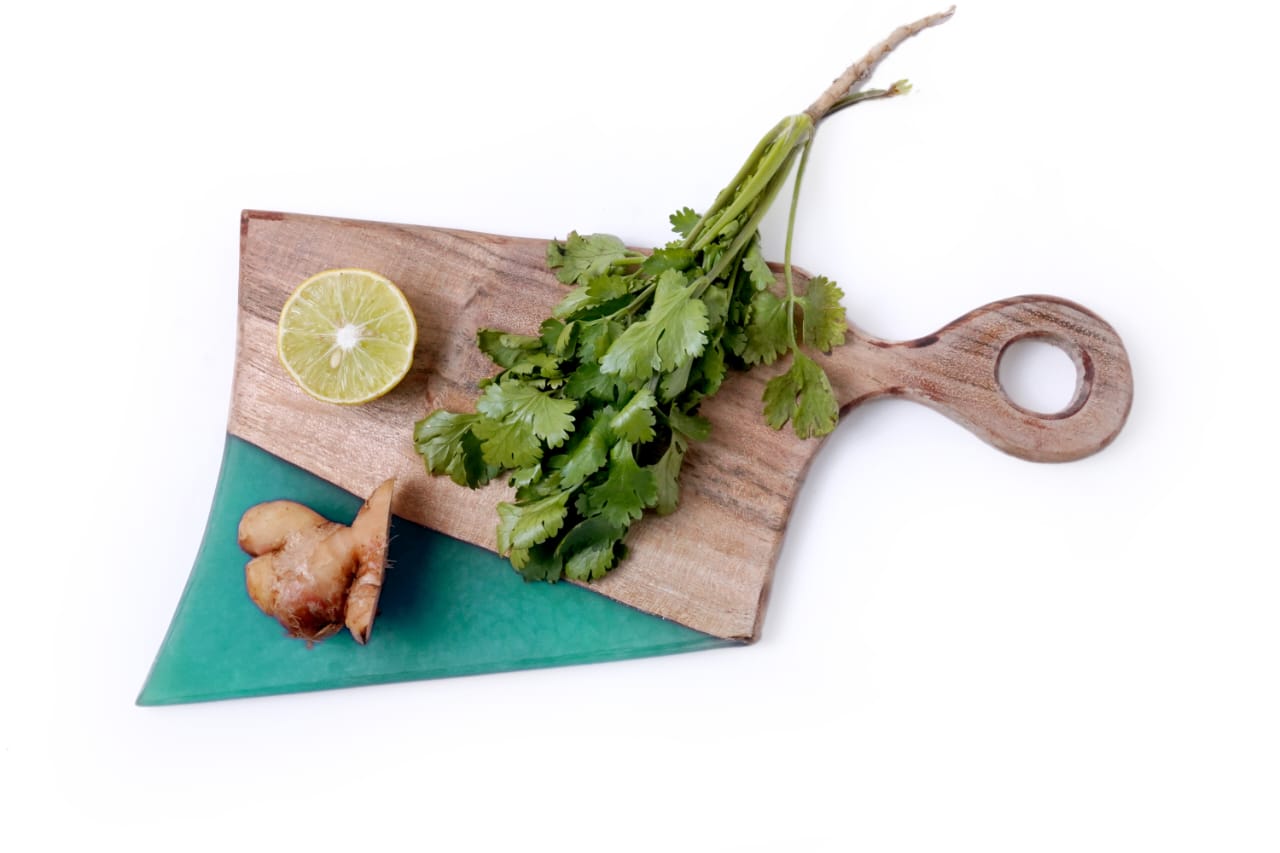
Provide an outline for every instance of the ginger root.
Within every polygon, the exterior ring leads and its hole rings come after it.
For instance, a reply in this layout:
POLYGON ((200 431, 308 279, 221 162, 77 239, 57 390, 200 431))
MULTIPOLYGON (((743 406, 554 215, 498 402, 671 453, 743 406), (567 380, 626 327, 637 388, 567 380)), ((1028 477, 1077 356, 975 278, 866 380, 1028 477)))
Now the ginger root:
POLYGON ((307 641, 309 645, 333 635, 346 626, 358 643, 366 644, 371 632, 385 572, 394 478, 382 483, 365 502, 350 527, 330 521, 295 501, 279 500, 259 504, 244 512, 237 534, 240 546, 253 557, 245 567, 247 592, 262 612, 278 620, 290 635, 307 641))

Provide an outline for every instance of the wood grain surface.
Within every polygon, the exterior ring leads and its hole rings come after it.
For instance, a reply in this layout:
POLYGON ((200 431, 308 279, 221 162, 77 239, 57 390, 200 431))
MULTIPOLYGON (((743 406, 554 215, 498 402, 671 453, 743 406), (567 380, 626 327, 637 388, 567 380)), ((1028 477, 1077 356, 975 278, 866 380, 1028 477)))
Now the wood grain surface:
MULTIPOLYGON (((428 474, 412 445, 412 425, 436 407, 473 411, 478 381, 497 370, 473 343, 478 327, 532 333, 565 292, 545 266, 545 241, 435 228, 246 210, 242 217, 238 347, 228 431, 362 497, 391 475, 398 479, 394 514, 495 551, 496 506, 511 490, 497 483, 474 492, 428 474), (419 338, 413 371, 391 394, 358 408, 315 402, 294 384, 276 359, 275 332, 280 310, 295 286, 316 272, 335 267, 365 267, 389 277, 405 292, 417 315, 419 338)), ((849 343, 822 360, 843 410, 880 395, 907 396, 939 410, 1006 452, 1037 461, 1068 461, 1098 451, 1112 440, 1127 418, 1133 383, 1122 342, 1109 325, 1082 307, 1050 297, 1022 297, 979 308, 934 334, 908 342, 886 343, 853 329, 849 343), (1075 398, 1064 412, 1046 416, 1024 411, 1007 399, 996 378, 997 360, 1010 343, 1031 336, 1062 345, 1079 368, 1075 398)), ((770 429, 761 416, 761 394, 776 368, 732 375, 701 411, 713 422, 712 437, 689 451, 682 477, 680 510, 666 518, 649 514, 631 530, 629 560, 589 588, 626 604, 719 637, 752 640, 759 635, 774 566, 796 493, 821 442, 770 429)))

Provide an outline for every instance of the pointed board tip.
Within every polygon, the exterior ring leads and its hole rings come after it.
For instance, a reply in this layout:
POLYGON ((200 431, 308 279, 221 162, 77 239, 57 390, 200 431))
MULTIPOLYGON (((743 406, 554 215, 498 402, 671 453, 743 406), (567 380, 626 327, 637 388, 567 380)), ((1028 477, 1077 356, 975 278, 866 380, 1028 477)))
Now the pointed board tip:
POLYGON ((264 500, 283 497, 300 500, 328 517, 353 517, 362 500, 230 434, 205 536, 189 579, 151 669, 135 701, 138 707, 164 706, 658 656, 741 644, 707 635, 569 584, 528 584, 497 554, 400 519, 393 520, 397 569, 380 598, 379 637, 361 646, 346 631, 310 648, 281 634, 278 623, 260 613, 244 588, 244 557, 237 540, 238 522, 245 509, 264 500))

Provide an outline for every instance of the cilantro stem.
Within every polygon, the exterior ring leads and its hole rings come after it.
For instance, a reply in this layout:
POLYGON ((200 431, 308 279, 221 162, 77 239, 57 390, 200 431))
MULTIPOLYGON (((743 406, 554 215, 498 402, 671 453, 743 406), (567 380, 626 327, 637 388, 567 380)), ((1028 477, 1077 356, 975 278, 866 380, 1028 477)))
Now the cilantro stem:
POLYGON ((795 331, 795 322, 796 300, 791 259, 795 224, 802 182, 817 128, 810 134, 803 147, 793 186, 793 191, 786 232, 784 252, 784 274, 788 303, 788 314, 791 318, 788 327, 791 349, 795 350, 797 346, 795 331))
POLYGON ((817 124, 834 109, 836 104, 849 95, 855 86, 867 78, 881 61, 905 41, 926 29, 942 23, 949 19, 955 10, 954 5, 945 11, 931 15, 896 29, 885 39, 874 47, 861 59, 846 69, 805 112, 817 124))
POLYGON ((622 308, 610 315, 608 319, 617 319, 631 316, 638 310, 643 307, 656 290, 656 279, 647 285, 640 292, 635 299, 622 308))
POLYGON ((732 180, 725 185, 711 205, 695 225, 683 244, 685 248, 693 248, 694 243, 711 220, 717 216, 726 204, 730 201, 741 186, 756 170, 758 163, 772 144, 782 135, 790 117, 780 121, 767 133, 762 137, 732 180))
POLYGON ((760 202, 739 230, 729 248, 720 256, 715 265, 696 282, 695 296, 700 296, 711 283, 718 279, 730 266, 740 262, 740 258, 747 245, 755 236, 758 228, 768 211, 772 201, 785 183, 796 155, 796 147, 792 146, 781 166, 775 170, 772 179, 757 196, 760 202))
POLYGON ((736 194, 731 204, 720 212, 711 223, 708 219, 708 229, 691 247, 695 252, 704 248, 719 235, 721 223, 733 222, 754 202, 762 196, 784 164, 789 164, 796 148, 809 138, 814 126, 813 121, 805 113, 786 118, 783 123, 785 125, 774 144, 766 150, 755 171, 736 194))
POLYGON ((855 104, 863 101, 894 97, 908 93, 912 87, 907 80, 898 80, 887 89, 872 89, 852 93, 835 102, 825 115, 824 118, 855 104))

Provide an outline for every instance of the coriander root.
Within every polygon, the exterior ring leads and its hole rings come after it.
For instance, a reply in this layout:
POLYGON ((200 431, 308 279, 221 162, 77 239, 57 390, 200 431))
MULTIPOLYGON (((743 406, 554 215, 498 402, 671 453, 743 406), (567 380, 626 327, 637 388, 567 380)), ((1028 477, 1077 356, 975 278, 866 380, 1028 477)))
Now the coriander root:
POLYGON ((905 41, 926 29, 944 23, 955 13, 955 5, 945 11, 933 14, 896 29, 885 39, 870 50, 860 60, 849 66, 805 112, 816 124, 836 110, 840 101, 853 93, 853 89, 867 78, 881 61, 905 41))
POLYGON ((385 573, 393 479, 381 483, 361 508, 350 527, 330 521, 301 504, 281 499, 252 506, 242 517, 238 533, 239 545, 254 558, 246 564, 246 588, 252 600, 264 613, 278 620, 290 635, 314 643, 335 634, 345 625, 359 644, 368 642, 385 573))

